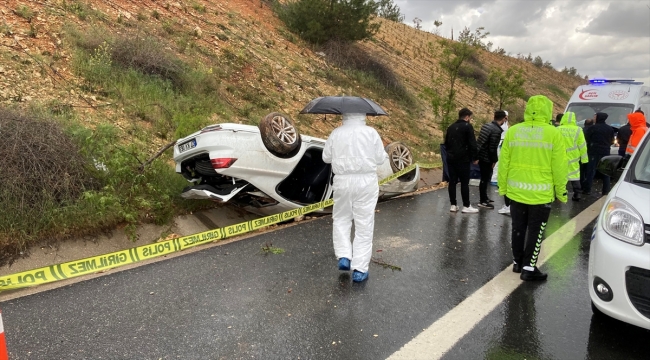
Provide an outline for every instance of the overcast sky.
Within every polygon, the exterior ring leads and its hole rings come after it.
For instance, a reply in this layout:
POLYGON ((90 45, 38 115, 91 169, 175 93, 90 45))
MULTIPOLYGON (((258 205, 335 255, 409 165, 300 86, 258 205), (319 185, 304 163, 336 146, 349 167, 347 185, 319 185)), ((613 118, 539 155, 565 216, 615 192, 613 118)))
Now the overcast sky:
POLYGON ((501 47, 514 56, 518 53, 540 57, 545 61, 550 61, 555 69, 575 67, 581 76, 634 79, 650 84, 650 0, 620 0, 610 1, 588 0, 393 0, 405 16, 405 23, 413 26, 416 17, 422 20, 422 30, 435 32, 434 20, 442 21, 438 34, 449 38, 453 27, 454 39, 465 26, 473 31, 480 26, 491 33, 485 40, 493 42, 493 48, 501 47))

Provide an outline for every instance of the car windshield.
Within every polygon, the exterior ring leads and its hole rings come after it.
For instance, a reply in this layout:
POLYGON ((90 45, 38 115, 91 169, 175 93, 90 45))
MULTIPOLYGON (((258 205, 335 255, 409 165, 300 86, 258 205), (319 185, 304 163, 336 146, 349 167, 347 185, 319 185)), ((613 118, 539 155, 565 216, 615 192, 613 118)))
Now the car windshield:
POLYGON ((634 109, 633 104, 593 103, 570 103, 567 111, 576 113, 577 124, 582 127, 585 120, 593 118, 594 114, 598 112, 608 113, 608 117, 606 123, 614 127, 619 128, 627 123, 627 114, 631 113, 634 109))
POLYGON ((649 144, 650 140, 650 136, 646 136, 646 138, 636 151, 639 151, 635 163, 633 164, 634 168, 630 169, 633 173, 634 178, 633 181, 646 183, 650 185, 650 146, 649 144))

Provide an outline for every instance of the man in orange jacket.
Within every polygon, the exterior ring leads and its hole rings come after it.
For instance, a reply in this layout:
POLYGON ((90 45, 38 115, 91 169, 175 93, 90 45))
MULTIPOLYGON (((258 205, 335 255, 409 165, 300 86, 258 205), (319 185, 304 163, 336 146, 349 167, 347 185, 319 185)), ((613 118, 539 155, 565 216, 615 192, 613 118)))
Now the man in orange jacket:
POLYGON ((646 122, 644 114, 641 110, 638 110, 633 113, 627 115, 630 125, 632 132, 626 150, 626 155, 631 156, 635 151, 637 146, 647 130, 646 122))

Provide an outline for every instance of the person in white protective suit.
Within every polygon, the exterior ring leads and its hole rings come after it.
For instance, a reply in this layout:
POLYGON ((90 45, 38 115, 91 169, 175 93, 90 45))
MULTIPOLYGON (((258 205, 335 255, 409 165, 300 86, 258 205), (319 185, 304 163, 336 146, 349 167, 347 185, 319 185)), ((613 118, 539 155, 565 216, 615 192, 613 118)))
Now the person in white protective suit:
MULTIPOLYGON (((507 129, 508 130, 509 125, 508 122, 509 116, 507 110, 502 110, 505 112, 506 116, 504 123, 501 125, 502 131, 501 135, 501 139, 497 151, 499 157, 500 153, 507 129)), ((504 204, 501 209, 497 210, 499 214, 510 215, 510 199, 506 196, 504 196, 504 204)), ((498 160, 495 165, 491 181, 492 185, 497 185, 498 167, 498 160)))
POLYGON ((379 190, 378 179, 376 170, 388 157, 378 132, 365 124, 366 114, 343 114, 343 124, 334 130, 328 138, 326 142, 322 157, 325 163, 331 163, 334 175, 333 182, 333 244, 335 254, 339 261, 338 266, 340 270, 353 270, 353 282, 361 282, 367 279, 369 263, 371 259, 375 209, 378 198, 379 190), (352 220, 355 226, 354 242, 351 242, 351 234, 352 220))

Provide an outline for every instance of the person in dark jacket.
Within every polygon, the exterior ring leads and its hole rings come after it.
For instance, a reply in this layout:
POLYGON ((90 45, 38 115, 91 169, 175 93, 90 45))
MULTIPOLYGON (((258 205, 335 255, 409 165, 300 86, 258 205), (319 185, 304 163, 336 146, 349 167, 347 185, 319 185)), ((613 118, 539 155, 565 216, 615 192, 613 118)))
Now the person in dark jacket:
POLYGON ((478 152, 478 157, 481 176, 479 187, 480 199, 478 206, 483 208, 494 209, 494 207, 490 202, 494 202, 488 198, 487 192, 487 188, 492 176, 494 167, 498 159, 498 148, 503 130, 501 127, 506 119, 506 114, 502 109, 495 112, 493 121, 482 126, 479 135, 477 142, 478 152))
POLYGON ((456 198, 456 186, 460 178, 461 185, 461 195, 463 203, 462 213, 477 213, 478 209, 472 207, 470 203, 469 196, 470 164, 477 159, 477 146, 473 126, 469 123, 474 112, 466 108, 459 110, 459 120, 448 127, 445 137, 445 144, 447 155, 447 165, 449 173, 449 184, 448 189, 451 206, 450 211, 457 212, 458 208, 456 198))
MULTIPOLYGON (((589 195, 591 190, 598 163, 602 157, 610 155, 610 148, 614 141, 614 137, 615 133, 613 128, 606 123, 607 114, 599 112, 594 115, 594 125, 587 127, 584 132, 587 145, 589 161, 587 167, 584 182, 582 185, 583 194, 589 195)), ((602 195, 607 195, 610 189, 610 178, 602 173, 603 186, 602 191, 602 195)))
POLYGON ((552 123, 553 126, 558 127, 561 125, 561 121, 563 117, 564 114, 562 113, 558 113, 560 114, 557 114, 555 119, 552 123))
POLYGON ((625 155, 625 153, 631 134, 632 136, 632 131, 629 122, 626 123, 626 124, 619 128, 616 137, 618 141, 619 147, 618 151, 618 155, 623 156, 625 155))
MULTIPOLYGON (((580 181, 581 187, 582 188, 584 193, 584 189, 583 185, 585 182, 588 167, 588 163, 585 164, 581 163, 580 166, 580 181)), ((594 125, 594 118, 584 119, 583 134, 586 134, 586 130, 590 127, 594 125)), ((587 145, 587 150, 589 145, 587 141, 586 143, 587 145)))

